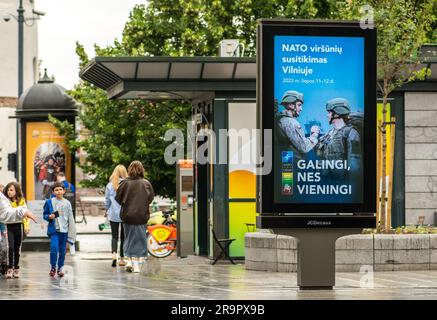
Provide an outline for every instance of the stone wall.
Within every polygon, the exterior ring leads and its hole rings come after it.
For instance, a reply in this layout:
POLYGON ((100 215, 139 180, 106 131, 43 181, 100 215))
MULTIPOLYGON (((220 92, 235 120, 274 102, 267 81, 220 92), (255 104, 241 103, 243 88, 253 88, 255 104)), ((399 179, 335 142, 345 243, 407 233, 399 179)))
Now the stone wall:
POLYGON ((437 211, 437 109, 437 93, 431 92, 405 92, 405 190, 406 224, 417 224, 419 216, 425 216, 425 224, 434 224, 434 212, 437 211))
MULTIPOLYGON (((374 271, 430 270, 437 270, 437 234, 412 234, 410 235, 353 235, 340 238, 336 243, 336 270, 340 272, 358 272, 363 267, 372 267, 374 271)), ((296 272, 297 266, 298 240, 292 237, 261 232, 254 232, 245 234, 245 269, 254 270, 280 272, 296 272)))

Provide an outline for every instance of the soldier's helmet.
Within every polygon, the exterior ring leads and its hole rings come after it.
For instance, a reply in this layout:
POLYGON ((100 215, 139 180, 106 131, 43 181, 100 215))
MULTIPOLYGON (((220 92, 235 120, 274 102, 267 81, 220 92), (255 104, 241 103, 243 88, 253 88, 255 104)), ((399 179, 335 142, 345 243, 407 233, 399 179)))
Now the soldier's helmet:
POLYGON ((304 97, 302 93, 296 91, 290 90, 289 90, 285 92, 281 100, 281 104, 296 103, 294 102, 300 101, 302 104, 304 101, 304 97))
POLYGON ((343 98, 335 98, 331 100, 329 100, 326 104, 326 109, 327 111, 331 111, 340 116, 346 116, 350 114, 350 106, 349 101, 343 98))

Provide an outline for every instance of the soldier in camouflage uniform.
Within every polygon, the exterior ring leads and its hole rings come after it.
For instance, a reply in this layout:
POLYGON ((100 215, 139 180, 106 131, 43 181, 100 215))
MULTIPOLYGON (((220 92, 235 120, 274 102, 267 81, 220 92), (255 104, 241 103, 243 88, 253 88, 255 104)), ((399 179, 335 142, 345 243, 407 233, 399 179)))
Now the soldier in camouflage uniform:
POLYGON ((289 90, 285 92, 281 100, 281 105, 284 106, 284 110, 276 113, 276 122, 277 126, 276 131, 278 143, 282 151, 289 150, 293 151, 295 160, 303 159, 305 155, 315 147, 318 142, 318 136, 321 129, 317 126, 313 126, 311 129, 311 133, 310 137, 306 137, 303 129, 297 119, 303 108, 302 107, 304 100, 303 94, 296 91, 289 90))
POLYGON ((326 107, 328 119, 333 128, 322 137, 315 148, 316 153, 322 160, 347 160, 350 170, 328 170, 323 174, 328 174, 335 179, 343 179, 352 177, 360 172, 362 156, 360 135, 358 131, 352 126, 347 125, 350 112, 350 106, 348 100, 341 98, 335 98, 327 102, 326 107))

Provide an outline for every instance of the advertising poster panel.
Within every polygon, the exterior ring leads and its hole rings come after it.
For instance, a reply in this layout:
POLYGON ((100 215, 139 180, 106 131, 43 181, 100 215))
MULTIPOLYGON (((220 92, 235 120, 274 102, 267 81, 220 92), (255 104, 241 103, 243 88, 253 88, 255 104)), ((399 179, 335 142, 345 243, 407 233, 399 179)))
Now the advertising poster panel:
POLYGON ((37 216, 38 224, 31 223, 30 237, 40 237, 46 235, 47 226, 42 216, 44 200, 51 197, 51 187, 56 181, 58 172, 64 172, 68 181, 71 181, 71 155, 65 143, 63 136, 60 136, 56 128, 50 122, 26 122, 26 169, 25 173, 26 179, 26 192, 25 196, 29 207, 37 216))
POLYGON ((363 182, 362 153, 362 142, 364 114, 364 39, 360 37, 280 36, 274 36, 274 109, 275 117, 273 149, 276 169, 274 187, 275 203, 359 203, 363 201, 362 186, 363 182))
POLYGON ((340 22, 293 20, 261 20, 258 29, 258 51, 257 55, 258 73, 257 93, 258 111, 258 127, 263 130, 263 138, 267 129, 272 131, 271 148, 264 147, 264 152, 272 152, 272 171, 258 176, 258 212, 262 214, 299 216, 318 215, 365 215, 374 217, 376 206, 376 30, 363 30, 356 22, 340 22))

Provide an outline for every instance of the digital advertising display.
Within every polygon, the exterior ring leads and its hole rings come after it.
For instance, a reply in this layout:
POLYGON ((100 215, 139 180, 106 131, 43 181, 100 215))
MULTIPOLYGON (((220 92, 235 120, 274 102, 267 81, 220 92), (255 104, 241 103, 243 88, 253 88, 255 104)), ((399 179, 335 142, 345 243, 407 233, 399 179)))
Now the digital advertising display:
POLYGON ((257 61, 258 73, 257 92, 258 114, 258 128, 262 130, 263 153, 271 152, 272 170, 257 177, 258 195, 258 212, 262 214, 299 216, 310 215, 365 215, 374 216, 376 209, 376 30, 361 29, 358 22, 294 20, 261 20, 258 26, 257 61), (271 141, 266 140, 266 133, 271 129, 271 141))
POLYGON ((362 154, 362 141, 364 114, 364 39, 360 37, 281 36, 274 36, 274 101, 273 105, 275 121, 273 140, 273 148, 275 163, 274 201, 280 203, 358 203, 363 201, 362 186, 363 181, 362 154))

